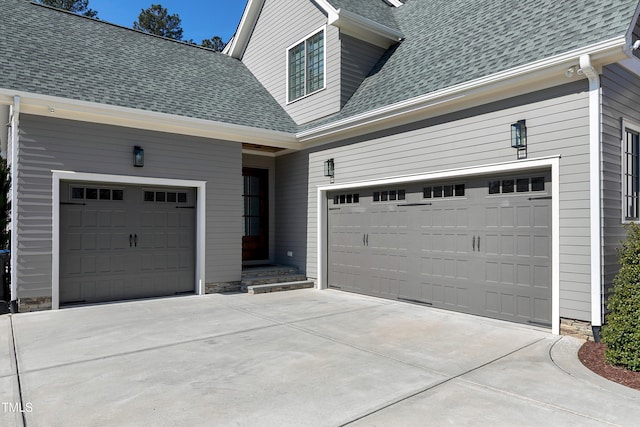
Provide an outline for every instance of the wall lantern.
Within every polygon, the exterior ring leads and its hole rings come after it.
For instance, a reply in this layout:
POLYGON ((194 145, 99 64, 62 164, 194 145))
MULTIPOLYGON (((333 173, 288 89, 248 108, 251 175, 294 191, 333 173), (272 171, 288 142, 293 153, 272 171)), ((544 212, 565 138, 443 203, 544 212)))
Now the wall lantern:
POLYGON ((517 149, 517 158, 522 159, 527 157, 527 137, 526 120, 519 120, 518 122, 511 125, 511 147, 517 149))
POLYGON ((324 166, 324 176, 327 177, 334 177, 334 159, 329 159, 325 161, 324 166))
POLYGON ((527 139, 526 120, 519 120, 518 122, 511 125, 511 145, 513 148, 520 149, 526 147, 527 143, 527 139))
POLYGON ((143 167, 144 165, 144 150, 139 146, 134 146, 133 155, 133 165, 136 167, 143 167))

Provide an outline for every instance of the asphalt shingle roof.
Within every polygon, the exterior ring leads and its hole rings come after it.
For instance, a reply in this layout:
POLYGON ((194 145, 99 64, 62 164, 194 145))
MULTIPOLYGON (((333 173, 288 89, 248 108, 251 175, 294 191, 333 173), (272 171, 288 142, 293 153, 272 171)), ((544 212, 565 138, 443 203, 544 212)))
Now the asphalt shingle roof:
POLYGON ((286 132, 296 132, 356 115, 569 51, 624 35, 632 20, 639 0, 582 0, 578 2, 551 0, 496 0, 481 2, 474 0, 408 0, 399 8, 389 6, 381 0, 328 0, 331 4, 400 30, 407 39, 388 50, 339 113, 299 127, 241 62, 226 55, 148 35, 128 29, 31 4, 26 0, 0 0, 0 87, 22 91, 286 132))
POLYGON ((0 0, 0 87, 40 94, 164 113, 279 131, 294 132, 297 126, 269 93, 240 61, 223 54, 152 36, 128 29, 32 4, 24 0, 0 0))
POLYGON ((582 0, 578 2, 551 0, 524 1, 520 0, 497 0, 478 2, 474 0, 409 0, 400 8, 391 8, 406 39, 386 53, 340 112, 330 117, 304 125, 305 129, 352 116, 539 60, 624 35, 632 21, 639 0, 582 0))

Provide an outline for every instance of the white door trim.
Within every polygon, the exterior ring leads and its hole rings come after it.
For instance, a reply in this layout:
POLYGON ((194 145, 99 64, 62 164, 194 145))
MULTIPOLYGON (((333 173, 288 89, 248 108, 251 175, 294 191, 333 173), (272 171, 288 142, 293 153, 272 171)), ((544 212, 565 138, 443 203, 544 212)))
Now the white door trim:
POLYGON ((394 184, 409 183, 455 177, 462 177, 478 175, 487 175, 506 172, 523 171, 534 169, 551 169, 552 220, 552 314, 552 334, 560 334, 560 312, 559 305, 560 293, 559 289, 560 285, 559 271, 560 235, 559 220, 560 216, 559 197, 559 175, 560 156, 542 158, 484 165, 466 168, 452 169, 439 171, 416 175, 392 177, 323 186, 317 187, 317 199, 318 213, 317 217, 318 249, 318 267, 317 289, 327 289, 327 255, 328 251, 327 200, 327 192, 331 191, 367 187, 381 186, 394 184))
POLYGON ((120 184, 183 187, 196 189, 196 240, 195 279, 194 290, 197 295, 204 295, 205 273, 205 247, 206 223, 206 182, 202 181, 160 178, 151 178, 145 177, 102 174, 53 170, 52 175, 53 207, 52 268, 52 310, 58 310, 60 304, 59 295, 60 249, 60 181, 104 182, 120 184))

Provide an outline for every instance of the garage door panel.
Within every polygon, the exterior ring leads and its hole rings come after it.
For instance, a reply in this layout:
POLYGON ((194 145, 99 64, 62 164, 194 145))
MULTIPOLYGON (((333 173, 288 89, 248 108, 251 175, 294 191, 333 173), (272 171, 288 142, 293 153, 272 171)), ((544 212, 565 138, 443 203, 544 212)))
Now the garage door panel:
POLYGON ((546 171, 523 176, 479 178, 450 183, 411 184, 402 189, 406 197, 402 202, 385 199, 384 194, 400 193, 400 188, 361 190, 358 205, 344 206, 339 204, 340 197, 330 195, 328 220, 329 280, 330 285, 371 295, 422 302, 438 307, 521 322, 550 323, 551 251, 551 203, 546 191, 550 179, 546 171), (346 263, 345 258, 358 259, 358 263, 346 263), (363 239, 367 235, 370 239, 368 247, 363 239), (354 232, 356 238, 350 238, 348 232, 354 232), (347 264, 351 265, 349 273, 345 273, 347 264))
POLYGON ((195 209, 187 209, 177 212, 176 206, 189 207, 194 198, 194 190, 181 190, 182 197, 171 197, 176 203, 169 203, 166 190, 161 189, 150 191, 135 186, 120 186, 116 189, 111 189, 109 184, 83 183, 61 183, 61 244, 60 303, 95 302, 175 294, 179 292, 193 291, 195 284, 195 209))

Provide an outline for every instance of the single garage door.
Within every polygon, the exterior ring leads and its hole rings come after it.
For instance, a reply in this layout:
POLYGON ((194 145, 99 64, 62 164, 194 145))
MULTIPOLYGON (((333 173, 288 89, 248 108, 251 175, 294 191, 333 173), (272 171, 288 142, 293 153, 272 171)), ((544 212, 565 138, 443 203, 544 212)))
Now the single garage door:
POLYGON ((549 173, 540 173, 453 180, 403 185, 385 188, 370 188, 330 193, 328 203, 328 278, 330 287, 382 297, 420 303, 437 307, 517 322, 551 326, 551 192, 549 173))
POLYGON ((60 197, 60 302, 64 304, 98 302, 168 295, 191 292, 195 290, 195 190, 182 188, 144 188, 135 186, 88 183, 62 182, 60 197))

